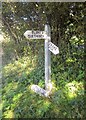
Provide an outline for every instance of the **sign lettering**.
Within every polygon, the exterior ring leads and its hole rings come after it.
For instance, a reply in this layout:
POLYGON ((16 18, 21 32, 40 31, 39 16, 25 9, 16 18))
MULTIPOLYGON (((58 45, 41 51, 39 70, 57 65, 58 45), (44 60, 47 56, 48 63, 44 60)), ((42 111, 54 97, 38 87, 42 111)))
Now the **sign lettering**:
POLYGON ((28 39, 45 39, 45 31, 35 31, 27 30, 24 34, 24 36, 28 39))
POLYGON ((49 46, 48 46, 50 51, 55 54, 55 55, 59 53, 59 48, 51 42, 49 42, 49 46))

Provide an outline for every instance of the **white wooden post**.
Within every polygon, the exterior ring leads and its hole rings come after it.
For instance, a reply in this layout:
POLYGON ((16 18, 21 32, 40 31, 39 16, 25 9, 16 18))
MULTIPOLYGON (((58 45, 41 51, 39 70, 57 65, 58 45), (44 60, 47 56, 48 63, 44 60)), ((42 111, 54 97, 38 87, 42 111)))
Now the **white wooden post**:
POLYGON ((48 90, 48 83, 52 82, 51 81, 51 54, 48 47, 49 45, 50 40, 51 42, 51 34, 50 27, 47 23, 45 26, 46 37, 45 40, 45 89, 48 90))

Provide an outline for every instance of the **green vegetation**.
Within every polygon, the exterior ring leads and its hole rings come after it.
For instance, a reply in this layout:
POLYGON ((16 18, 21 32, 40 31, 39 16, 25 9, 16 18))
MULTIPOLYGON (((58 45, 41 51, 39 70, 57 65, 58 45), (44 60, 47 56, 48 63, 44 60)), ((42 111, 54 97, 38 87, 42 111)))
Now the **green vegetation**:
POLYGON ((86 118, 85 110, 84 73, 84 62, 83 58, 84 54, 84 17, 86 8, 84 3, 37 3, 21 3, 16 2, 10 3, 6 3, 2 2, 2 13, 3 27, 2 27, 4 39, 2 42, 3 53, 2 84, 2 104, 0 104, 0 109, 2 109, 2 118, 82 118, 86 118), (32 84, 36 84, 43 88, 44 88, 44 40, 28 40, 23 36, 24 32, 28 29, 43 30, 46 22, 46 16, 51 28, 51 33, 52 42, 59 47, 60 53, 56 56, 51 53, 51 60, 52 72, 51 76, 52 82, 54 86, 54 90, 50 98, 47 98, 40 96, 32 91, 31 91, 30 87, 32 84))

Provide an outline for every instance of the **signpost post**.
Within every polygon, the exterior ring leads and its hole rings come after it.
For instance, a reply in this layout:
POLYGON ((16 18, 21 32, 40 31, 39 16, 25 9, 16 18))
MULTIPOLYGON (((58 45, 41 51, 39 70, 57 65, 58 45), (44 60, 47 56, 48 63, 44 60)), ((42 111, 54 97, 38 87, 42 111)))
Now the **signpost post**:
POLYGON ((51 54, 48 48, 48 44, 51 40, 50 27, 49 25, 45 25, 45 32, 47 37, 45 39, 45 88, 47 91, 49 82, 51 82, 51 54))
POLYGON ((49 93, 50 93, 52 89, 51 78, 51 52, 55 54, 55 55, 59 53, 59 48, 51 42, 51 34, 50 27, 47 23, 45 26, 45 30, 43 31, 35 31, 27 30, 24 34, 24 36, 28 39, 45 39, 45 47, 44 45, 45 49, 45 90, 37 85, 32 85, 31 88, 32 90, 40 95, 47 97, 49 97, 49 93))

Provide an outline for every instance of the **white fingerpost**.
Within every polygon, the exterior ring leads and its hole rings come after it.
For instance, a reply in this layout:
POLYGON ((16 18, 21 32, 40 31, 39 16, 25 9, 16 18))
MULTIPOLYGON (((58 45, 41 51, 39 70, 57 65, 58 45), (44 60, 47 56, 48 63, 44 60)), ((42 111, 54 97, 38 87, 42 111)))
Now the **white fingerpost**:
POLYGON ((48 47, 49 45, 50 40, 51 42, 51 36, 50 27, 47 23, 45 26, 46 39, 45 37, 45 88, 47 91, 48 87, 48 83, 52 82, 51 81, 51 54, 48 47))
POLYGON ((53 87, 51 81, 51 52, 56 55, 57 54, 59 53, 59 48, 51 42, 51 32, 50 27, 47 23, 45 26, 45 30, 44 31, 40 31, 36 30, 38 31, 27 30, 24 34, 24 36, 28 39, 45 39, 45 47, 44 45, 45 53, 45 89, 44 89, 37 85, 33 85, 31 86, 31 90, 32 90, 42 96, 49 97, 49 96, 51 93, 53 87))

